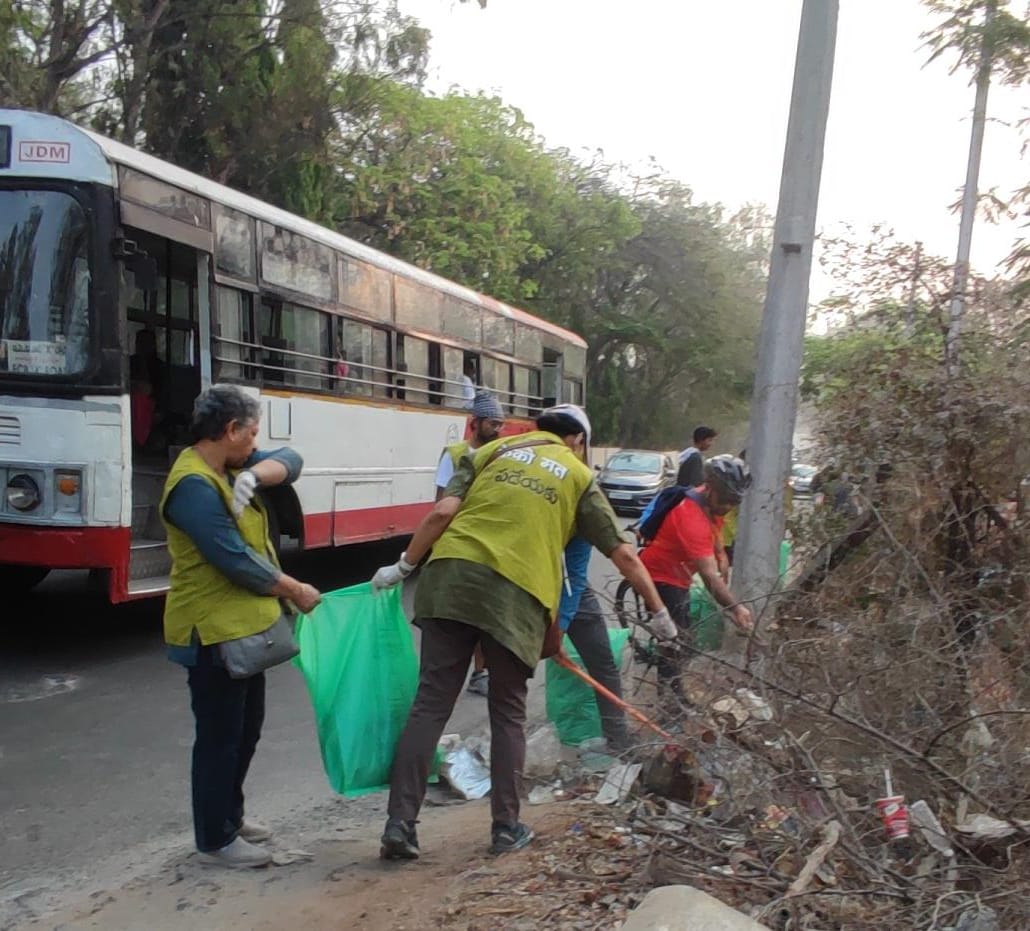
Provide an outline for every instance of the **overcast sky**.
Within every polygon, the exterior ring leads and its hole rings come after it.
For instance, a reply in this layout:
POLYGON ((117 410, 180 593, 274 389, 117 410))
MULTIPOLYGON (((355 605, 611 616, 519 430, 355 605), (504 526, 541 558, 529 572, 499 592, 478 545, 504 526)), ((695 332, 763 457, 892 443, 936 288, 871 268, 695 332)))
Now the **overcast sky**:
MULTIPOLYGON (((734 205, 758 201, 775 209, 802 0, 489 0, 487 8, 445 0, 401 0, 401 7, 432 31, 429 90, 441 93, 451 86, 493 92, 521 110, 550 144, 578 150, 602 149, 610 160, 638 163, 653 156, 670 174, 690 185, 699 199, 734 205)), ((954 258, 958 218, 947 209, 958 197, 965 173, 973 92, 967 73, 950 76, 945 63, 927 65, 920 34, 934 23, 918 0, 841 0, 835 69, 819 211, 819 229, 835 233, 843 221, 863 229, 883 221, 907 241, 922 240, 931 252, 954 258)), ((1014 123, 1028 102, 1008 88, 994 86, 991 95, 980 188, 1007 193, 1027 180, 1014 123)), ((1015 222, 996 228, 980 222, 973 235, 973 266, 988 273, 1007 254, 1018 231, 1015 222)), ((813 281, 813 300, 822 296, 825 284, 813 281)))

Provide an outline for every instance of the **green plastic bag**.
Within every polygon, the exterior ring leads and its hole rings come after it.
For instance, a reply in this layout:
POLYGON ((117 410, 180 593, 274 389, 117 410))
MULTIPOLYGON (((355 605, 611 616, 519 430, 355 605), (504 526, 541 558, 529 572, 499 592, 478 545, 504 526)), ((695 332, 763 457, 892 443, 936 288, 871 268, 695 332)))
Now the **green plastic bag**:
MULTIPOLYGON (((601 721, 595 698, 595 691, 579 678, 550 659, 546 665, 546 684, 545 689, 547 717, 555 727, 560 741, 564 744, 577 746, 586 740, 602 736, 601 721)), ((612 651, 618 667, 630 633, 629 629, 617 628, 608 630, 612 651)), ((578 653, 572 645, 571 640, 566 636, 563 641, 565 653, 581 667, 585 668, 578 653)))
POLYGON ((401 586, 373 595, 369 582, 323 595, 323 601, 311 614, 298 618, 296 636, 301 651, 295 662, 304 675, 313 704, 324 766, 331 788, 345 796, 355 796, 381 789, 387 784, 397 742, 405 724, 418 685, 418 662, 409 625, 401 606, 401 586))

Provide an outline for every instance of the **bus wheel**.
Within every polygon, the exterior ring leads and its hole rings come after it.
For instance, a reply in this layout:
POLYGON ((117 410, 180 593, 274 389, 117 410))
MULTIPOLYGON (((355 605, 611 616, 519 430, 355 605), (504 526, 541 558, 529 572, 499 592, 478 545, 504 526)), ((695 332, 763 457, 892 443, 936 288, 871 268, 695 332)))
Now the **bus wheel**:
POLYGON ((3 563, 0 567, 0 587, 7 591, 22 592, 28 592, 43 581, 49 573, 50 569, 42 567, 23 566, 3 563))

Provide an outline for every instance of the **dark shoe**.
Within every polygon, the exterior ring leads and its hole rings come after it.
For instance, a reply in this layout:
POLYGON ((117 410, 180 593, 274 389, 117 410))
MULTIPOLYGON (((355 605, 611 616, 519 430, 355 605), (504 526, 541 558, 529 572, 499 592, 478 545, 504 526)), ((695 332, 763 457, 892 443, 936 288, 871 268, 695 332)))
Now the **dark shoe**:
POLYGON ((476 694, 481 696, 488 697, 489 693, 489 680, 487 671, 473 672, 467 687, 469 693, 476 694))
POLYGON ((381 841, 380 855, 382 859, 389 860, 402 859, 406 860, 417 859, 420 854, 416 830, 414 826, 416 822, 407 822, 400 819, 391 818, 387 822, 381 841))
POLYGON ((528 826, 521 822, 513 826, 501 825, 495 825, 492 831, 492 844, 490 848, 490 853, 496 855, 512 852, 526 847, 533 839, 535 834, 528 826))

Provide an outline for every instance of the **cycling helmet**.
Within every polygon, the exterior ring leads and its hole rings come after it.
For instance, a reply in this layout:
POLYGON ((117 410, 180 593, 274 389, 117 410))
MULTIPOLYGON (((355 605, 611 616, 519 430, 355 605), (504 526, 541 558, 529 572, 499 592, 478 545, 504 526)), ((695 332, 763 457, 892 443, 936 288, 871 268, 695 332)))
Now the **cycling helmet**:
POLYGON ((569 403, 564 403, 544 409, 539 416, 538 421, 551 416, 564 421, 571 421, 578 426, 585 435, 585 443, 589 447, 591 439, 591 425, 585 410, 577 405, 569 403))
POLYGON ((751 485, 751 475, 748 466, 742 459, 728 454, 711 457, 704 465, 704 478, 706 482, 716 484, 720 490, 739 502, 751 485))

